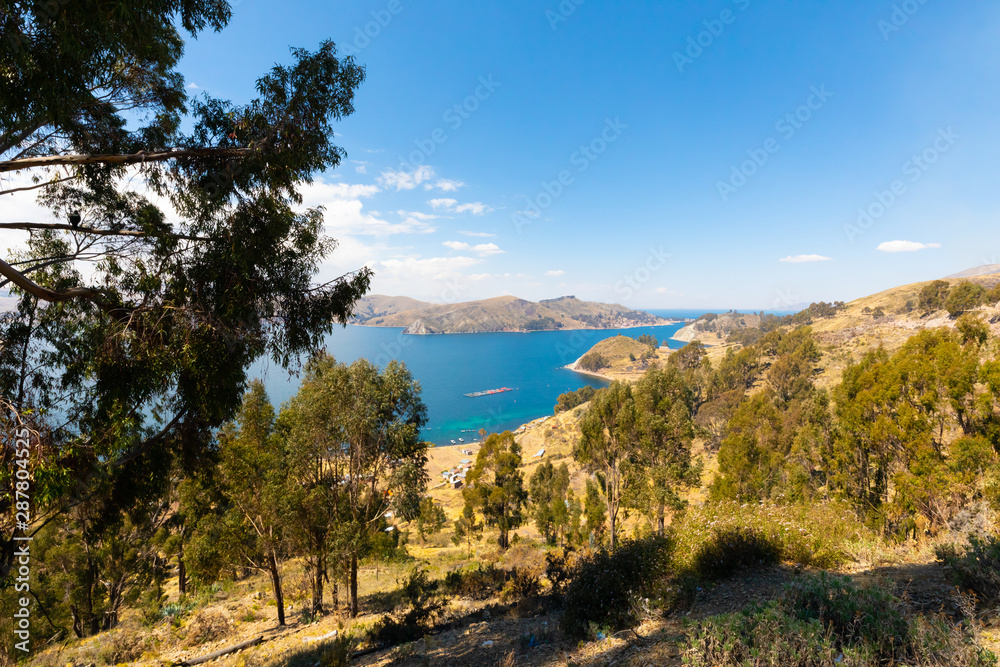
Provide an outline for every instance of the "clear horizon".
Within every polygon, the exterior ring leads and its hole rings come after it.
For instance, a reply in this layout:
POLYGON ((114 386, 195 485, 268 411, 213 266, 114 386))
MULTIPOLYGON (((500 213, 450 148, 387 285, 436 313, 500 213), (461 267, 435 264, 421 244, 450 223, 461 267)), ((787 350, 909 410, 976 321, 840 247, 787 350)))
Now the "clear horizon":
MULTIPOLYGON (((698 309, 709 303, 742 310, 776 310, 817 301, 848 301, 903 284, 939 278, 1000 259, 996 237, 995 156, 1000 150, 997 86, 1000 6, 969 2, 881 1, 861 6, 775 6, 752 0, 724 0, 667 7, 645 1, 622 9, 582 0, 540 0, 509 6, 466 4, 424 5, 408 0, 373 0, 344 5, 305 1, 282 6, 238 1, 227 29, 188 40, 181 68, 192 97, 203 93, 245 104, 254 94, 254 82, 275 63, 290 63, 289 46, 312 48, 329 37, 368 69, 352 114, 336 128, 349 159, 305 188, 305 206, 325 205, 327 230, 340 244, 321 269, 325 279, 368 265, 376 271, 371 292, 449 304, 510 294, 535 301, 562 295, 652 309, 698 309)), ((52 215, 36 206, 31 192, 0 198, 0 221, 50 221, 52 215)), ((20 246, 24 233, 0 233, 3 247, 20 246)))

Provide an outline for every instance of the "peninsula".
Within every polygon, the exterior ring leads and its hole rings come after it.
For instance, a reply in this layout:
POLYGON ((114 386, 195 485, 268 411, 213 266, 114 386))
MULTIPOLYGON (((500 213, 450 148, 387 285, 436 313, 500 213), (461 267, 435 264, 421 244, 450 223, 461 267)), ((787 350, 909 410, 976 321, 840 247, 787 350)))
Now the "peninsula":
POLYGON ((476 301, 444 305, 418 301, 407 297, 371 295, 358 302, 351 323, 365 326, 388 327, 403 327, 408 334, 507 332, 517 332, 583 329, 612 329, 669 324, 673 321, 619 305, 584 301, 572 296, 534 302, 512 296, 505 296, 476 301))

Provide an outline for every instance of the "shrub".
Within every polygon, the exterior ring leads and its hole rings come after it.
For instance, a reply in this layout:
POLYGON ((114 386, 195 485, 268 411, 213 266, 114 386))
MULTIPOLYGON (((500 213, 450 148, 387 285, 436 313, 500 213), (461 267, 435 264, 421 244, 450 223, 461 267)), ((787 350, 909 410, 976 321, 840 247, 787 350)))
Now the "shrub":
POLYGON ((580 368, 588 371, 595 372, 610 365, 605 356, 598 352, 589 352, 581 358, 579 362, 580 368))
MULTIPOLYGON (((313 667, 318 664, 327 667, 347 667, 350 662, 350 657, 356 646, 357 642, 351 635, 342 635, 322 642, 281 654, 265 662, 263 667, 313 667)), ((249 662, 245 663, 249 666, 249 662)))
POLYGON ((670 532, 675 540, 674 564, 677 571, 692 571, 695 559, 704 546, 717 540, 717 536, 732 531, 740 531, 778 547, 780 560, 808 566, 825 568, 832 567, 848 560, 846 545, 851 541, 869 537, 872 532, 858 523, 853 512, 848 505, 838 502, 789 505, 747 503, 743 504, 733 501, 719 501, 688 510, 672 527, 670 532))
POLYGON ((937 559, 951 568, 956 584, 975 593, 984 602, 993 602, 1000 599, 1000 539, 994 536, 981 538, 974 535, 969 537, 969 546, 963 550, 953 544, 939 546, 936 551, 937 559))
POLYGON ((416 566, 402 583, 401 593, 404 600, 408 603, 410 608, 401 619, 388 615, 384 616, 376 622, 370 633, 371 642, 378 646, 390 646, 416 640, 425 634, 430 624, 432 617, 438 613, 444 605, 437 593, 437 582, 430 581, 427 570, 416 566))
POLYGON ((511 572, 508 580, 501 593, 501 600, 506 603, 515 602, 536 597, 540 593, 541 586, 538 575, 532 573, 527 570, 520 569, 516 569, 511 572))
POLYGON ((731 528, 716 531, 711 538, 702 544, 691 560, 689 573, 698 578, 710 580, 726 577, 745 567, 774 564, 780 561, 781 553, 781 546, 758 530, 751 528, 731 528))
POLYGON ((562 621, 563 630, 570 636, 585 637, 591 624, 618 630, 634 627, 641 621, 639 613, 643 606, 642 599, 656 595, 668 576, 671 547, 669 540, 658 537, 651 537, 641 540, 625 540, 613 551, 602 549, 580 560, 574 569, 565 596, 565 611, 562 621))
POLYGON ((482 600, 492 597, 501 591, 505 583, 507 575, 506 571, 491 564, 485 567, 478 565, 473 569, 455 570, 447 573, 444 580, 444 589, 449 595, 482 600))
POLYGON ((99 655, 108 665, 115 665, 123 663, 131 663, 138 660, 149 646, 149 638, 142 633, 122 629, 104 637, 101 642, 99 655))
POLYGON ((824 575, 805 577, 788 586, 780 598, 764 604, 752 605, 737 613, 710 617, 690 628, 685 659, 691 665, 709 665, 856 666, 878 664, 955 665, 995 666, 997 660, 993 654, 975 645, 968 633, 942 617, 906 619, 901 600, 879 586, 860 587, 847 577, 824 575))
POLYGON ((214 611, 202 611, 196 614, 188 627, 186 638, 187 645, 194 646, 215 640, 227 634, 230 628, 228 620, 221 612, 214 611))

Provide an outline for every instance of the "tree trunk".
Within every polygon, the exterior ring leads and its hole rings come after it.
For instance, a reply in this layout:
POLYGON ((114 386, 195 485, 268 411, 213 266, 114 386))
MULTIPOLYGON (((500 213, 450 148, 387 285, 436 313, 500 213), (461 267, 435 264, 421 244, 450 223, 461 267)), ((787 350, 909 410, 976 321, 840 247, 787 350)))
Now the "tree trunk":
POLYGON ((611 498, 610 488, 606 493, 607 499, 607 505, 610 529, 610 544, 612 549, 615 548, 617 541, 617 520, 616 512, 613 508, 613 504, 611 498))
POLYGON ((357 575, 358 565, 357 554, 352 552, 350 560, 350 617, 355 618, 359 612, 358 601, 358 582, 357 575))
POLYGON ((273 550, 268 554, 268 562, 277 609, 279 626, 286 626, 285 613, 281 581, 281 576, 278 568, 276 556, 273 550))
POLYGON ((322 554, 318 554, 316 560, 314 574, 312 604, 312 612, 314 615, 323 613, 323 579, 325 567, 325 560, 322 554))
POLYGON ((186 585, 187 581, 186 572, 186 568, 184 558, 184 549, 183 551, 184 544, 182 539, 179 544, 178 559, 178 587, 180 596, 186 596, 186 585))
POLYGON ((661 538, 664 534, 665 530, 665 508, 663 503, 660 504, 658 508, 658 513, 657 517, 658 521, 658 534, 661 538))

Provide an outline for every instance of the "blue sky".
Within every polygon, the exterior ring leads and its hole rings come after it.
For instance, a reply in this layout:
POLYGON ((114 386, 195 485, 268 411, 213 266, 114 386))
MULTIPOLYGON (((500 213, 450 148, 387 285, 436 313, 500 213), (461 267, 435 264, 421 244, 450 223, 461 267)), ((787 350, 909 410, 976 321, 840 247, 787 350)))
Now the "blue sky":
POLYGON ((609 3, 592 0, 527 0, 523 2, 423 2, 419 0, 269 3, 241 0, 227 29, 189 41, 181 69, 195 94, 206 92, 241 103, 250 98, 255 80, 275 62, 289 63, 288 46, 311 48, 330 37, 368 69, 357 96, 355 113, 337 128, 350 159, 307 189, 307 203, 327 206, 327 230, 342 243, 323 270, 328 277, 368 264, 376 270, 373 292, 449 302, 512 294, 535 300, 566 294, 638 307, 777 308, 793 303, 854 298, 896 285, 936 278, 981 264, 1000 262, 997 228, 1000 97, 1000 5, 969 1, 785 3, 745 0, 609 3))

